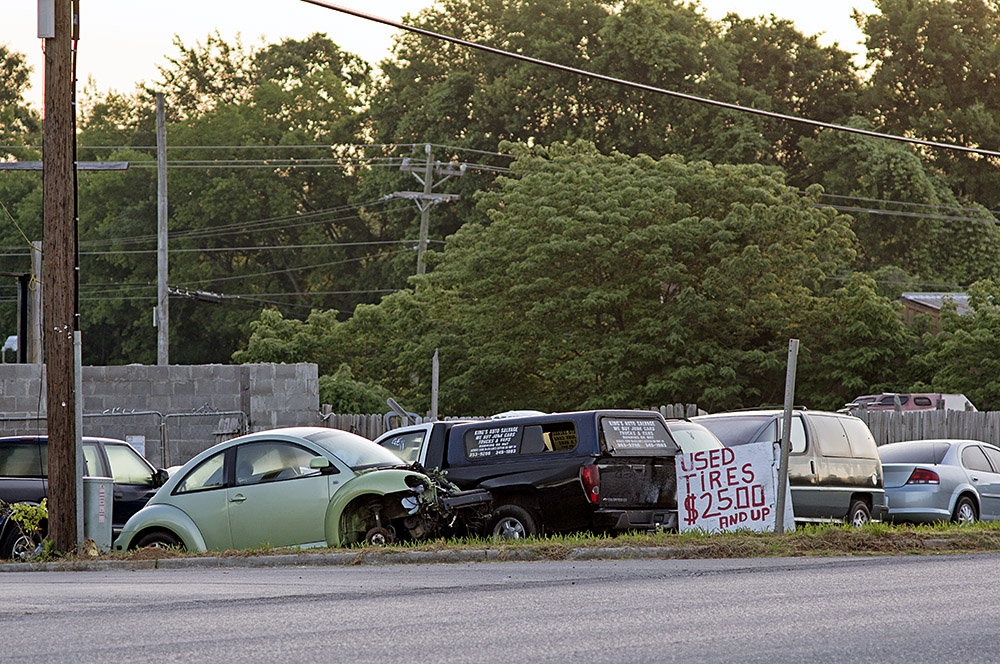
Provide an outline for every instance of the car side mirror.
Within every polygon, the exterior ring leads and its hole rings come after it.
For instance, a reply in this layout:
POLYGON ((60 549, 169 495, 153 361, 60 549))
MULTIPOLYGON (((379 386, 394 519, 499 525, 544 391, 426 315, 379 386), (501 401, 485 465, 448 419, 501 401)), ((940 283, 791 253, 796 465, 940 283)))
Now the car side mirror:
POLYGON ((169 473, 164 469, 157 469, 153 474, 153 483, 154 487, 159 487, 166 483, 169 478, 169 473))
POLYGON ((329 459, 323 456, 317 456, 310 459, 309 466, 312 469, 319 470, 323 474, 333 474, 338 472, 336 468, 331 463, 329 459))

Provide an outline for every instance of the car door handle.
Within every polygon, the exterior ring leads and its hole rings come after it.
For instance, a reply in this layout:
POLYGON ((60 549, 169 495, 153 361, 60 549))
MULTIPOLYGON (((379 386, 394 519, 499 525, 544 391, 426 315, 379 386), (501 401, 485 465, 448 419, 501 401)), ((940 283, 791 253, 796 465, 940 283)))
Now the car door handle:
POLYGON ((114 498, 117 499, 123 499, 124 495, 123 493, 117 492, 115 493, 114 494, 114 498))
POLYGON ((230 502, 242 502, 246 500, 246 496, 242 494, 236 494, 230 498, 230 502))
POLYGON ((816 474, 815 464, 814 460, 810 460, 810 464, 811 474, 816 474))

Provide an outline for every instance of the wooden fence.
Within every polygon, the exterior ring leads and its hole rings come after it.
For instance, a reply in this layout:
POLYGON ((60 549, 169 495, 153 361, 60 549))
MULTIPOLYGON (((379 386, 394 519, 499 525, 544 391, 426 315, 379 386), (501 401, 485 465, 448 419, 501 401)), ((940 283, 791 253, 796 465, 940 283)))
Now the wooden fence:
POLYGON ((928 410, 924 411, 878 411, 858 412, 857 416, 866 422, 879 445, 906 440, 945 438, 971 439, 1000 445, 1000 412, 941 410, 928 410))
MULTIPOLYGON (((324 426, 349 431, 373 440, 387 431, 404 425, 399 416, 394 413, 384 414, 340 414, 332 413, 330 407, 325 405, 322 415, 324 426)), ((691 404, 670 404, 647 409, 658 411, 666 418, 675 418, 689 417, 707 413, 691 404)), ((405 424, 421 423, 430 419, 417 416, 408 420, 405 424)), ((482 416, 474 416, 461 418, 438 418, 443 420, 454 419, 488 419, 482 416)))

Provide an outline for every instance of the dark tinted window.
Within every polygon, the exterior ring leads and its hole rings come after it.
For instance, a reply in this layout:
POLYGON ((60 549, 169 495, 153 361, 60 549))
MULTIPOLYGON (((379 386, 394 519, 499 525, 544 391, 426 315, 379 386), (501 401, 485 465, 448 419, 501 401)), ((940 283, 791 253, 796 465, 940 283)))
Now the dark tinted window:
POLYGON ((617 454, 632 455, 651 453, 657 454, 664 453, 675 453, 679 449, 668 432, 663 420, 649 418, 611 417, 603 417, 601 421, 601 429, 606 447, 617 454))
POLYGON ((0 443, 0 476, 30 478, 46 478, 46 463, 42 453, 47 446, 32 442, 0 443))
POLYGON ((878 448, 878 453, 883 463, 905 463, 928 464, 940 464, 951 445, 947 443, 937 442, 908 442, 885 445, 878 448))
POLYGON ((888 395, 880 398, 878 402, 881 405, 888 405, 892 406, 895 402, 895 397, 898 396, 900 404, 902 405, 907 403, 909 399, 909 395, 888 395))
POLYGON ((931 406, 932 404, 931 399, 925 396, 914 396, 914 405, 919 406, 931 406))
POLYGON ((963 464, 967 469, 985 472, 993 472, 991 467, 985 454, 977 445, 970 445, 963 450, 961 458, 963 464))
POLYGON ((813 415, 810 420, 816 433, 816 438, 815 442, 820 453, 825 456, 840 457, 852 457, 851 450, 846 433, 838 418, 833 416, 813 415))
POLYGON ((575 449, 578 439, 575 427, 571 422, 557 422, 534 425, 512 426, 497 425, 470 429, 464 433, 463 441, 467 458, 471 460, 488 459, 569 451, 575 449))
POLYGON ((771 415, 748 415, 735 416, 721 415, 717 417, 710 416, 695 418, 698 423, 706 427, 716 435, 726 447, 731 447, 750 443, 760 428, 770 421, 773 428, 775 426, 771 415))

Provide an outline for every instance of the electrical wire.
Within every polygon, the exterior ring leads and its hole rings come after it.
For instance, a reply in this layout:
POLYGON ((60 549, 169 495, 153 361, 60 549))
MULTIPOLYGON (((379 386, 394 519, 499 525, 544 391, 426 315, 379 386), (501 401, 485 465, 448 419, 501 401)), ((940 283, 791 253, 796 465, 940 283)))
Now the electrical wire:
POLYGON ((320 0, 300 0, 303 2, 412 33, 524 62, 592 79, 725 109, 790 122, 888 140, 993 157, 1000 157, 1000 152, 954 144, 901 136, 784 114, 711 99, 627 80, 520 54, 435 32, 320 0))

